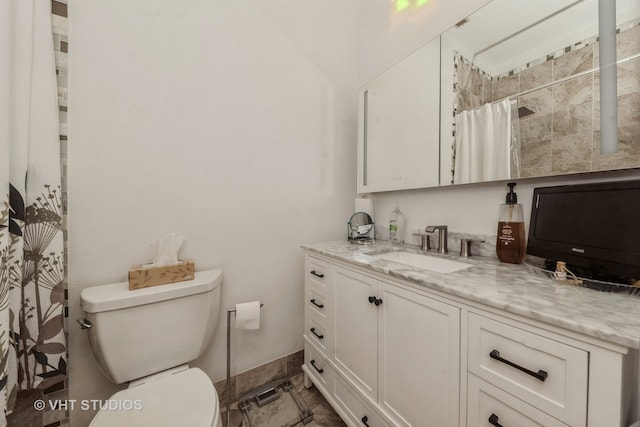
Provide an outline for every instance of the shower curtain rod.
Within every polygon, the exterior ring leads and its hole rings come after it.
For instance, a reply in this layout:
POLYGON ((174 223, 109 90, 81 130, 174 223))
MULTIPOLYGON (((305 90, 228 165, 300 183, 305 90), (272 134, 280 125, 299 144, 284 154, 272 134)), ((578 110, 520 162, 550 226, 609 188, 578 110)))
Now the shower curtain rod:
POLYGON ((489 50, 530 29, 551 18, 571 8, 585 0, 578 0, 560 9, 517 31, 488 46, 473 54, 474 60, 476 56, 481 54, 489 50))
MULTIPOLYGON (((576 74, 553 81, 512 95, 507 96, 491 102, 488 104, 494 104, 502 101, 506 99, 517 98, 524 95, 561 83, 598 71, 601 67, 595 67, 581 72, 576 74)), ((640 53, 637 53, 626 58, 616 61, 616 65, 618 65, 640 57, 640 53)))

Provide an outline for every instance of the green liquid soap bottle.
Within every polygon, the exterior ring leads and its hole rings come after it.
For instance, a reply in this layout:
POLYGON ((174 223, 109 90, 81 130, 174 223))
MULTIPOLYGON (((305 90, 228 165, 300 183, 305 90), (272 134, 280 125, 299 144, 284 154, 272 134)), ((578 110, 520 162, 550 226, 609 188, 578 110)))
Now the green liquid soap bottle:
POLYGON ((389 240, 393 243, 404 243, 405 237, 405 219, 404 214, 400 211, 399 207, 399 203, 400 202, 396 201, 396 205, 390 216, 389 223, 389 240))
POLYGON ((526 249, 526 239, 524 223, 524 218, 522 205, 517 203, 517 195, 513 190, 517 183, 509 183, 509 192, 506 196, 506 203, 501 205, 499 209, 499 217, 496 246, 496 252, 499 259, 502 262, 517 264, 521 263, 525 257, 526 249))

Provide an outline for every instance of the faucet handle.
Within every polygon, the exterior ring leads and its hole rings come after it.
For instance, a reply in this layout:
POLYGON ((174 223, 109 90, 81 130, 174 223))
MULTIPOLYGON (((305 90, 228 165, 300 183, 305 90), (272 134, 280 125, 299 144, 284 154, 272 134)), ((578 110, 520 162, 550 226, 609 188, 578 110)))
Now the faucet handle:
POLYGON ((421 233, 413 233, 414 236, 421 236, 421 250, 423 251, 427 251, 431 249, 430 242, 430 236, 429 234, 421 233))
POLYGON ((472 256, 471 251, 471 244, 475 242, 476 243, 482 243, 486 242, 484 240, 480 240, 466 239, 462 238, 464 239, 460 239, 460 256, 464 257, 468 257, 472 256))

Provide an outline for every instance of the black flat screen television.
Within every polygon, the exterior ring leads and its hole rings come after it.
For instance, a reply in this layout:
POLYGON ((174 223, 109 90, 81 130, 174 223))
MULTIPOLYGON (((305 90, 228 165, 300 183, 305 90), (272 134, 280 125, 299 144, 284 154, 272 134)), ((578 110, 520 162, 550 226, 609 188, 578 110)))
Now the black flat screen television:
POLYGON ((589 278, 619 283, 624 283, 640 278, 640 180, 611 182, 536 188, 534 191, 527 247, 527 254, 546 258, 550 265, 555 265, 555 261, 565 261, 567 265, 576 269, 575 273, 589 278))

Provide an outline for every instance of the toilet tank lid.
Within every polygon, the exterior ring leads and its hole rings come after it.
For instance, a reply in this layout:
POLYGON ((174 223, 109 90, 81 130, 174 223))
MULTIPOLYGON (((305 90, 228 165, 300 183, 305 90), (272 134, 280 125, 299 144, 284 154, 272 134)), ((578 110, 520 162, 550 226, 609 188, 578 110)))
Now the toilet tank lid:
POLYGON ((208 292, 213 290, 220 285, 222 278, 222 271, 217 269, 207 271, 195 272, 195 278, 191 280, 133 290, 129 290, 128 282, 122 282, 85 288, 81 293, 80 304, 85 313, 96 313, 126 308, 208 292))

